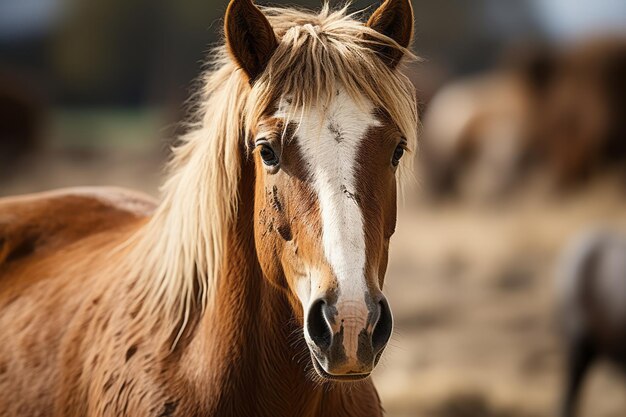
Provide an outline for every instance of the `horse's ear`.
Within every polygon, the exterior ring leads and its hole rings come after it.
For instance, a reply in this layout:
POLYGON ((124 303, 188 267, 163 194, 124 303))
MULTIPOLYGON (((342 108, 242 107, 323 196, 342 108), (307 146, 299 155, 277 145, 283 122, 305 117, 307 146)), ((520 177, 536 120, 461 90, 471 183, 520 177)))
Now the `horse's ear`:
MULTIPOLYGON (((412 40, 414 19, 412 6, 410 0, 385 0, 383 4, 375 11, 369 19, 367 25, 378 32, 394 40, 397 44, 403 48, 408 48, 412 40)), ((390 68, 395 68, 405 53, 396 47, 380 45, 376 45, 375 48, 377 52, 385 61, 390 68)))
POLYGON ((225 33, 228 49, 239 66, 245 71, 251 82, 264 71, 278 44, 273 28, 262 12, 249 0, 231 0, 226 12, 225 21, 225 33))

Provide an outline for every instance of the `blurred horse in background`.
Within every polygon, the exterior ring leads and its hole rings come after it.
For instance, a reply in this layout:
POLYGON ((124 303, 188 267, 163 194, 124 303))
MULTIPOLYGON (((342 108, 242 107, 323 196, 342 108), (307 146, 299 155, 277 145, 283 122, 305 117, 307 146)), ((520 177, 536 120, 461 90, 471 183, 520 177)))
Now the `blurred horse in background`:
POLYGON ((552 51, 537 47, 527 49, 504 63, 501 68, 492 72, 452 82, 435 95, 425 113, 421 156, 426 184, 431 192, 437 195, 463 194, 471 188, 471 194, 489 198, 505 193, 517 184, 533 158, 534 143, 537 139, 537 129, 534 121, 543 102, 553 67, 552 51))
POLYGON ((597 231, 580 236, 564 253, 562 261, 558 287, 559 305, 559 321, 565 336, 568 350, 567 372, 561 409, 561 417, 573 417, 584 380, 591 365, 598 359, 606 358, 626 372, 626 236, 616 233, 597 231))
POLYGON ((454 82, 436 94, 425 113, 422 157, 425 181, 434 194, 453 194, 466 191, 486 197, 500 196, 521 183, 532 172, 544 173, 557 188, 567 188, 581 184, 595 172, 622 166, 626 163, 626 80, 626 42, 622 39, 603 39, 574 46, 568 51, 557 51, 544 47, 531 48, 505 63, 500 69, 488 74, 454 82))
POLYGON ((586 42, 567 51, 555 61, 543 104, 540 108, 535 121, 537 128, 537 139, 536 144, 539 157, 543 157, 549 174, 562 186, 569 187, 579 184, 592 176, 597 172, 617 167, 625 167, 626 158, 626 39, 599 39, 586 42))
POLYGON ((258 416, 383 416, 380 400, 369 376, 379 360, 392 333, 392 312, 382 292, 387 266, 389 242, 396 228, 397 184, 411 177, 411 158, 401 159, 406 150, 416 148, 418 119, 414 87, 398 66, 413 55, 407 50, 412 38, 413 16, 410 0, 385 0, 364 25, 344 8, 332 12, 327 4, 320 13, 278 8, 259 9, 249 0, 231 0, 225 19, 226 44, 218 49, 197 101, 198 118, 175 149, 161 203, 125 190, 93 188, 67 190, 0 200, 0 413, 4 417, 31 416, 258 416))

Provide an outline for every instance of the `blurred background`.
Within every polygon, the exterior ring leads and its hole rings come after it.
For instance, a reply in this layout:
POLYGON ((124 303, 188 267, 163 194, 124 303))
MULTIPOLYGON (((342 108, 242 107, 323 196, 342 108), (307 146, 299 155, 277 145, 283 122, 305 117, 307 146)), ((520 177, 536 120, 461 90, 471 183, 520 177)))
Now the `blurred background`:
MULTIPOLYGON (((556 281, 564 248, 580 233, 597 227, 626 231, 626 3, 622 0, 413 0, 416 18, 415 51, 425 60, 405 68, 417 88, 423 125, 420 149, 416 154, 419 185, 406 194, 392 248, 387 287, 396 322, 396 336, 374 378, 389 416, 476 417, 555 416, 563 389, 567 344, 561 334, 556 281)), ((186 116, 186 104, 212 45, 219 41, 227 0, 0 0, 0 196, 74 185, 116 185, 137 188, 156 195, 168 149, 186 116)), ((603 360, 588 374, 581 399, 581 416, 620 417, 626 416, 626 383, 618 368, 603 360)), ((319 7, 318 0, 273 1, 272 3, 319 7)), ((354 11, 373 5, 362 0, 353 3, 354 11)))

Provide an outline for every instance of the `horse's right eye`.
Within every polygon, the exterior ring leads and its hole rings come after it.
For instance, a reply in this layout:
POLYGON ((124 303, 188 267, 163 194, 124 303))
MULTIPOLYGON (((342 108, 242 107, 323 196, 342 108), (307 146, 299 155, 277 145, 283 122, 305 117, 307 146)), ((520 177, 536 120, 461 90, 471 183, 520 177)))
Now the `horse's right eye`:
POLYGON ((279 165, 279 158, 271 147, 267 144, 261 144, 260 147, 260 155, 265 165, 272 167, 279 165))
POLYGON ((401 143, 397 145, 397 146, 394 151, 392 158, 392 164, 395 168, 396 167, 398 166, 403 155, 404 155, 407 144, 406 145, 406 140, 403 139, 401 143))
POLYGON ((394 152, 392 159, 392 165, 394 166, 398 166, 400 162, 400 160, 404 154, 405 150, 404 149, 401 145, 398 145, 394 152))

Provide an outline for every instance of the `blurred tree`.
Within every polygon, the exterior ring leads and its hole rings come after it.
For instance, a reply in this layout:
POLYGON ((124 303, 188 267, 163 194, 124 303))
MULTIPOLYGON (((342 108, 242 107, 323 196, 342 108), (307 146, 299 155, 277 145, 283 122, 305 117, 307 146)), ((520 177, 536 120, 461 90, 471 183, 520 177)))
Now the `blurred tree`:
MULTIPOLYGON (((219 40, 223 15, 229 0, 5 0, 1 4, 20 5, 5 9, 19 11, 13 13, 16 23, 9 18, 0 19, 0 64, 23 65, 37 70, 50 80, 59 102, 64 105, 143 105, 150 102, 171 103, 176 107, 187 97, 191 82, 200 72, 210 45, 219 40), (31 30, 28 42, 3 35, 34 21, 39 23, 38 30, 31 30), (40 16, 40 18, 24 20, 26 16, 40 16), (27 4, 30 8, 28 13, 23 11, 27 4)), ((453 76, 482 70, 490 66, 501 51, 513 42, 526 38, 541 38, 543 34, 535 0, 504 2, 497 0, 413 0, 416 18, 415 50, 427 60, 428 71, 419 75, 421 85, 436 85, 453 76)), ((257 0, 261 4, 288 5, 313 8, 319 8, 323 0, 257 0)), ((350 7, 352 11, 371 8, 380 0, 355 0, 350 7)), ((333 7, 341 6, 345 0, 328 0, 333 7)))
POLYGON ((169 83, 178 88, 199 72, 202 55, 209 41, 214 40, 209 31, 210 22, 216 19, 219 14, 213 2, 198 0, 184 0, 173 2, 142 0, 94 0, 83 2, 73 0, 73 4, 61 28, 52 35, 50 51, 50 60, 53 72, 57 78, 62 101, 73 103, 111 103, 140 104, 153 97, 154 84, 167 91, 169 83))

